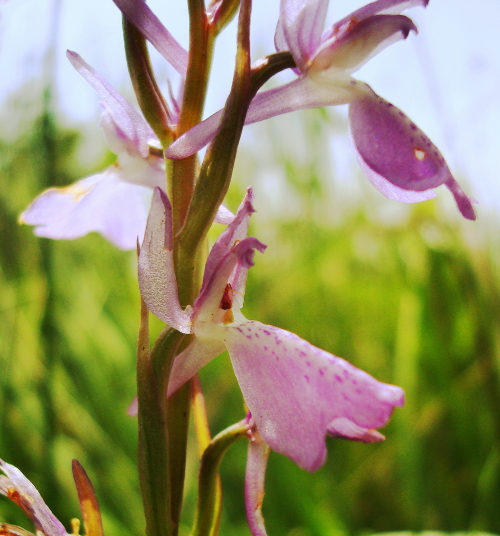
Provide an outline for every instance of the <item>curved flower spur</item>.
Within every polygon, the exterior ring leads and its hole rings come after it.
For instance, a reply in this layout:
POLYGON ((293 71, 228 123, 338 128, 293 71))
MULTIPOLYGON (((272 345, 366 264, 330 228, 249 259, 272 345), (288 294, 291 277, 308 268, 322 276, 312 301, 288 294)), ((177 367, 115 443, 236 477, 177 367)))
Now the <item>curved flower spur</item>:
MULTIPOLYGON (((415 6, 426 6, 429 0, 379 0, 358 9, 323 32, 323 27, 329 0, 281 0, 280 18, 276 29, 275 44, 278 51, 289 51, 294 58, 298 78, 287 84, 257 94, 250 106, 246 119, 246 125, 295 110, 334 105, 349 104, 349 124, 354 148, 361 166, 368 179, 382 194, 391 199, 407 203, 419 202, 435 197, 434 188, 443 184, 451 191, 464 218, 475 220, 473 202, 463 191, 452 175, 444 159, 434 144, 404 113, 380 97, 366 84, 350 76, 372 57, 392 43, 406 38, 416 27, 411 19, 400 14, 403 10, 415 6)), ((166 152, 167 157, 174 159, 182 158, 197 151, 213 138, 220 122, 221 112, 217 112, 174 142, 166 152)))
POLYGON ((305 470, 314 471, 322 465, 326 456, 325 435, 329 433, 338 437, 373 442, 384 438, 372 429, 386 425, 395 406, 402 406, 405 394, 399 387, 382 383, 342 359, 317 348, 294 334, 276 327, 248 320, 241 313, 248 269, 253 265, 254 250, 263 252, 267 247, 255 238, 246 237, 249 219, 253 212, 251 188, 247 193, 234 220, 221 235, 213 247, 207 260, 201 292, 192 306, 182 310, 179 303, 173 264, 171 210, 168 198, 160 189, 156 189, 139 258, 139 278, 141 293, 148 309, 170 326, 184 333, 194 333, 195 339, 174 361, 167 395, 173 393, 203 366, 223 352, 228 350, 237 380, 261 437, 272 449, 289 457, 305 470))

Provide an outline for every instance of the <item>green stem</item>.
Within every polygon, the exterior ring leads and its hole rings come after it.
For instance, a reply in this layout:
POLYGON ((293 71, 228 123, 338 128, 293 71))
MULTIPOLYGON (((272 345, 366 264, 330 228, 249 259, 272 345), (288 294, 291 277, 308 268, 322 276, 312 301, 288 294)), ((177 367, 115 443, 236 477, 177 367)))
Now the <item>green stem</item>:
POLYGON ((191 536, 217 536, 219 529, 219 515, 220 509, 218 506, 221 500, 221 492, 218 484, 220 464, 224 455, 229 447, 238 439, 245 436, 251 427, 245 419, 220 433, 214 438, 206 449, 202 457, 201 461, 199 477, 199 487, 197 507, 194 526, 191 536))

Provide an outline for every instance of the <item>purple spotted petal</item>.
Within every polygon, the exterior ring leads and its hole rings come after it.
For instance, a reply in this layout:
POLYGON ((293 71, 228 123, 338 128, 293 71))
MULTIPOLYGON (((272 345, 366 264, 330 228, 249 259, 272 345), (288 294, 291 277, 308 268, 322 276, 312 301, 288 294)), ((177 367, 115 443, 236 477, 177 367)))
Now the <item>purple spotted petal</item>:
POLYGON ((248 321, 235 327, 226 327, 224 340, 229 352, 235 373, 244 397, 264 441, 273 449, 289 457, 305 470, 314 471, 322 465, 326 456, 325 435, 334 419, 345 418, 362 428, 372 429, 384 426, 390 417, 395 406, 401 406, 405 400, 402 388, 382 383, 344 360, 313 346, 292 333, 256 322, 248 321))
POLYGON ((250 437, 248 455, 246 468, 245 489, 245 502, 247 518, 251 532, 253 536, 267 536, 262 515, 262 504, 264 497, 265 474, 270 448, 260 437, 258 432, 253 432, 250 437))
MULTIPOLYGON (((106 80, 89 65, 76 53, 68 50, 66 55, 74 67, 87 81, 95 90, 104 103, 111 116, 114 123, 118 127, 122 134, 121 139, 122 142, 126 141, 128 152, 131 154, 136 154, 146 158, 149 153, 148 141, 156 138, 152 130, 144 119, 125 98, 120 95, 106 80)), ((110 121, 109 117, 104 121, 110 121)))
POLYGON ((120 249, 126 250, 135 249, 138 239, 142 241, 152 194, 151 188, 123 182, 116 173, 116 167, 113 166, 103 173, 91 176, 65 188, 50 188, 38 196, 20 217, 20 222, 36 226, 35 235, 56 239, 74 239, 92 232, 98 232, 120 249))
POLYGON ((367 174, 372 183, 386 196, 407 202, 423 200, 410 195, 407 200, 401 198, 399 191, 384 186, 380 178, 401 190, 429 195, 429 189, 445 184, 452 191, 461 212, 467 219, 476 219, 471 200, 463 192, 453 178, 445 161, 437 148, 423 132, 400 110, 369 90, 351 102, 349 109, 350 130, 355 147, 369 172, 367 174), (377 186, 377 181, 381 187, 377 186))
POLYGON ((351 73, 357 70, 369 60, 388 46, 402 39, 406 39, 411 31, 418 31, 412 20, 402 15, 375 15, 350 26, 348 31, 339 36, 335 36, 328 40, 324 41, 311 62, 314 69, 326 69, 331 68, 342 69, 351 73))
POLYGON ((123 14, 143 35, 174 68, 184 77, 187 69, 188 56, 187 52, 164 26, 155 14, 153 13, 144 0, 113 0, 123 14))
POLYGON ((297 65, 299 71, 304 71, 309 59, 320 44, 321 40, 321 35, 328 6, 328 0, 282 0, 280 6, 280 16, 277 27, 275 37, 275 46, 278 51, 289 50, 291 53, 297 65))
POLYGON ((15 467, 0 460, 0 469, 4 472, 6 476, 0 476, 0 493, 8 497, 21 507, 30 517, 34 523, 37 531, 40 531, 47 536, 67 536, 65 528, 53 514, 43 500, 39 493, 30 481, 15 467))
POLYGON ((138 266, 140 292, 149 310, 159 318, 172 327, 184 333, 191 333, 190 315, 183 311, 179 303, 173 259, 172 220, 171 207, 166 194, 157 187, 154 193, 143 242, 140 250, 138 266))
MULTIPOLYGON (((350 102, 354 95, 350 87, 351 78, 346 76, 338 80, 326 78, 319 72, 314 77, 302 77, 282 86, 259 93, 254 97, 248 111, 245 124, 255 123, 278 115, 298 110, 333 105, 346 104, 350 102)), ((167 158, 174 159, 184 158, 198 151, 208 143, 216 134, 222 115, 222 109, 197 125, 175 141, 165 152, 167 158)))
POLYGON ((172 394, 186 382, 194 376, 200 369, 226 350, 225 346, 221 341, 213 339, 204 339, 196 337, 192 343, 179 355, 175 359, 170 376, 167 397, 172 394))
MULTIPOLYGON (((237 243, 242 241, 247 235, 250 217, 255 210, 252 203, 254 197, 252 189, 249 188, 238 210, 235 218, 221 234, 212 248, 206 262, 201 293, 203 293, 211 278, 217 266, 224 256, 228 254, 232 248, 237 243)), ((244 283, 238 282, 239 288, 232 286, 233 289, 239 292, 243 291, 245 287, 246 277, 244 283)))
POLYGON ((335 419, 330 424, 327 429, 327 434, 332 437, 354 441, 358 441, 366 443, 373 443, 382 441, 386 438, 382 434, 375 430, 365 428, 358 426, 348 419, 343 417, 335 419))

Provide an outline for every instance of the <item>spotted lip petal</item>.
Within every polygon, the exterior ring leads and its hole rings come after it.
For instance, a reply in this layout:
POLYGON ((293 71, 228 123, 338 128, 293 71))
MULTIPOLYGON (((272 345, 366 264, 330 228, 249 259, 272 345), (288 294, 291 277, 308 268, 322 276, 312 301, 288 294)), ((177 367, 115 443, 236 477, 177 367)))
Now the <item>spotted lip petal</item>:
POLYGON ((0 460, 0 469, 4 472, 6 476, 0 476, 0 493, 8 497, 21 507, 27 513, 34 523, 37 530, 42 532, 47 536, 68 536, 64 527, 60 522, 52 513, 32 483, 15 467, 0 460))
POLYGON ((238 382, 262 438, 272 449, 289 457, 305 470, 314 471, 323 464, 326 454, 325 437, 330 425, 335 419, 344 418, 361 428, 372 429, 384 426, 390 417, 395 406, 401 406, 404 402, 404 394, 401 388, 382 383, 344 360, 317 348, 289 332, 253 321, 246 321, 238 325, 225 327, 224 342, 227 346, 238 382))

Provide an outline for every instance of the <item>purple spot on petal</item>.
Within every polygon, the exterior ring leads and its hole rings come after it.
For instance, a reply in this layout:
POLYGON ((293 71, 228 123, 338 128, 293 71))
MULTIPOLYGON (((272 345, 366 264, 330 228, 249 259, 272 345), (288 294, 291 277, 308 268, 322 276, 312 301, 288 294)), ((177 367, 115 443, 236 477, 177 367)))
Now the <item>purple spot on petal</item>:
POLYGON ((306 364, 307 366, 311 367, 311 365, 312 367, 311 362, 307 361, 306 364))
POLYGON ((268 349, 268 347, 267 346, 263 346, 264 351, 267 351, 268 349))
POLYGON ((239 327, 236 328, 238 332, 243 333, 243 330, 239 327))
POLYGON ((342 383, 343 383, 344 379, 343 381, 342 377, 337 374, 335 374, 334 377, 337 382, 342 383))
POLYGON ((272 334, 268 331, 266 330, 263 330, 264 334, 268 335, 268 336, 272 334))
POLYGON ((349 397, 344 393, 342 393, 342 398, 346 401, 350 400, 349 399, 349 397))
POLYGON ((252 339, 252 336, 250 335, 246 335, 246 338, 250 340, 252 339))
MULTIPOLYGON (((306 357, 307 354, 305 352, 301 351, 300 351, 299 355, 302 357, 306 357)), ((309 361, 308 364, 309 365, 310 365, 309 361)))
POLYGON ((323 369, 320 368, 319 371, 319 373, 322 377, 324 374, 324 373, 323 369))
POLYGON ((361 394, 362 392, 362 390, 358 388, 354 391, 358 394, 361 394))
POLYGON ((310 380, 308 375, 304 375, 304 377, 308 383, 310 380))

